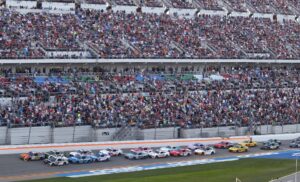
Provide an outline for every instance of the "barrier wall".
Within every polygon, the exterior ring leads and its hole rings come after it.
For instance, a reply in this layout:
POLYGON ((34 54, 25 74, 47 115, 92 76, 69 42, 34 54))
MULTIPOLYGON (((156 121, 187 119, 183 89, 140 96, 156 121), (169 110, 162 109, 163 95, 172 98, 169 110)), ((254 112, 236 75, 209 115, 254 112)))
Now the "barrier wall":
POLYGON ((5 127, 0 127, 0 145, 2 145, 6 144, 6 138, 7 128, 5 127))
POLYGON ((291 140, 300 137, 300 133, 295 133, 293 134, 289 134, 267 135, 240 136, 236 136, 228 138, 215 137, 213 138, 205 138, 183 139, 156 140, 150 140, 136 141, 138 140, 130 141, 126 141, 104 142, 82 143, 75 143, 55 144, 33 145, 9 145, 0 147, 0 154, 15 154, 24 152, 33 151, 45 152, 51 150, 68 151, 81 149, 82 148, 91 150, 95 150, 104 149, 109 147, 120 148, 122 149, 127 148, 135 148, 141 146, 154 147, 158 147, 170 145, 175 146, 189 145, 195 143, 212 144, 217 143, 221 141, 240 142, 247 140, 251 137, 254 141, 261 142, 266 141, 270 139, 287 140, 291 140))
POLYGON ((51 133, 52 135, 51 131, 52 131, 51 127, 47 126, 45 127, 32 127, 30 133, 28 143, 31 144, 49 143, 51 143, 51 133))
POLYGON ((178 138, 178 128, 171 127, 173 128, 162 128, 150 129, 146 129, 141 131, 141 135, 143 140, 155 140, 170 139, 174 139, 178 138))
POLYGON ((10 144, 14 145, 23 144, 28 144, 29 135, 30 129, 29 127, 25 128, 13 128, 9 129, 9 132, 8 132, 10 140, 10 144))
POLYGON ((226 137, 238 135, 238 132, 236 128, 234 127, 218 127, 214 128, 205 128, 187 129, 181 129, 180 136, 182 138, 191 138, 208 137, 215 137, 217 136, 222 137, 226 137))
POLYGON ((72 142, 74 137, 74 133, 75 127, 63 127, 61 128, 55 128, 53 131, 53 143, 68 143, 72 142))
MULTIPOLYGON (((89 126, 63 127, 52 128, 48 126, 44 127, 8 128, 4 127, 0 127, 0 145, 9 144, 13 145, 32 144, 66 143, 85 142, 98 142, 113 141, 116 134, 121 128, 112 128, 96 129, 89 126)), ((127 134, 118 140, 159 140, 183 138, 203 138, 218 137, 227 138, 233 136, 243 136, 249 134, 249 129, 246 127, 231 127, 204 128, 186 129, 172 127, 168 128, 144 129, 132 128, 129 130, 124 130, 127 134)), ((274 126, 270 125, 257 126, 256 133, 263 136, 270 134, 274 134, 295 133, 300 132, 300 124, 295 125, 274 126)))
POLYGON ((100 141, 98 142, 105 141, 112 141, 113 139, 114 134, 118 131, 118 128, 108 128, 106 129, 97 129, 93 131, 94 133, 94 141, 100 141))

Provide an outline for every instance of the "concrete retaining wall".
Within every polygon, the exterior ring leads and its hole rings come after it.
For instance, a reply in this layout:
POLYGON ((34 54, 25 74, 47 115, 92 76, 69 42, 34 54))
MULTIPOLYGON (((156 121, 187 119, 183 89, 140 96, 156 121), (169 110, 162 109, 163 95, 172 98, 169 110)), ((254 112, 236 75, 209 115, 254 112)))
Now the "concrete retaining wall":
POLYGON ((156 140, 169 139, 173 139, 178 138, 178 128, 177 128, 171 127, 173 128, 163 128, 149 129, 145 129, 141 131, 141 136, 143 136, 143 140, 156 140))
POLYGON ((180 134, 181 138, 195 138, 204 137, 223 137, 236 136, 239 131, 234 127, 217 127, 215 128, 205 128, 187 129, 181 129, 181 130, 180 134))
POLYGON ((36 144, 45 143, 43 144, 51 143, 51 129, 52 131, 51 127, 47 126, 48 127, 32 127, 30 132, 29 143, 30 144, 36 144))
POLYGON ((117 131, 120 129, 116 128, 107 128, 105 129, 96 129, 92 132, 94 132, 94 139, 95 137, 94 141, 100 141, 98 142, 107 141, 111 141, 113 140, 113 136, 116 132, 117 131))
POLYGON ((53 133, 53 143, 70 143, 74 141, 73 138, 75 138, 74 133, 74 129, 76 128, 72 127, 64 127, 60 128, 54 128, 53 133))
POLYGON ((10 143, 11 144, 13 145, 28 144, 29 135, 30 129, 29 127, 25 128, 13 128, 9 129, 10 143))
POLYGON ((7 128, 5 127, 0 127, 0 145, 2 145, 6 144, 6 140, 7 128))

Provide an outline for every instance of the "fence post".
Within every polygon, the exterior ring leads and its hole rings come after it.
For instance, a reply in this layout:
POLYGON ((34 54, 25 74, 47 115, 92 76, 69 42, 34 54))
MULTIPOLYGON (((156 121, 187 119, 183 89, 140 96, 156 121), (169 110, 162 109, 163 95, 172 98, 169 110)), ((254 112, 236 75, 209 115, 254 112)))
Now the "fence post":
POLYGON ((31 134, 32 124, 30 124, 28 137, 28 141, 27 144, 30 144, 30 140, 31 134))
POLYGON ((51 134, 50 139, 50 143, 54 143, 54 137, 55 125, 53 122, 51 125, 51 132, 50 136, 51 134))
POLYGON ((73 129, 73 137, 72 142, 75 143, 75 134, 76 124, 74 124, 73 129))
POLYGON ((6 131, 6 136, 5 140, 6 140, 5 142, 8 146, 10 144, 9 139, 9 130, 10 130, 8 125, 5 127, 7 128, 6 131))

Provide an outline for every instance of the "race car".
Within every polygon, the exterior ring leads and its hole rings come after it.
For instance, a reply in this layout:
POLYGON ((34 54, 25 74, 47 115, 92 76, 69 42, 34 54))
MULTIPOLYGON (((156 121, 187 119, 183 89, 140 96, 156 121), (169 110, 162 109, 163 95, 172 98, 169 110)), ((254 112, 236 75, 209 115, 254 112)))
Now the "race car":
POLYGON ((205 148, 205 145, 200 143, 194 143, 196 144, 192 144, 188 146, 188 149, 193 150, 204 148, 205 148))
POLYGON ((178 150, 182 149, 182 147, 176 146, 165 146, 167 147, 162 147, 158 150, 163 151, 165 151, 169 152, 173 150, 178 150))
POLYGON ((257 146, 257 143, 254 141, 246 140, 248 141, 242 141, 244 142, 240 143, 241 145, 249 147, 253 147, 257 146))
POLYGON ((170 153, 166 151, 162 151, 158 150, 157 151, 153 152, 155 151, 149 153, 149 157, 154 158, 165 158, 170 156, 170 153))
POLYGON ((98 154, 91 156, 92 160, 95 162, 100 162, 109 161, 111 157, 109 154, 99 153, 98 154))
POLYGON ((276 144, 281 145, 281 141, 280 141, 276 139, 269 139, 268 141, 264 142, 263 141, 263 145, 269 143, 278 143, 276 144))
POLYGON ((177 150, 171 150, 170 152, 170 156, 178 157, 179 156, 190 156, 192 153, 192 151, 188 149, 181 149, 177 150))
POLYGON ((235 145, 234 144, 234 143, 223 141, 219 142, 221 143, 214 144, 214 148, 223 149, 227 149, 235 145))
POLYGON ((44 159, 44 163, 49 165, 52 166, 61 166, 68 165, 69 163, 68 158, 61 156, 50 155, 47 159, 44 159))
POLYGON ((68 159, 69 163, 77 164, 81 164, 92 163, 93 161, 92 157, 90 156, 78 155, 72 156, 74 155, 70 155, 68 159))
POLYGON ((108 148, 104 150, 100 150, 99 153, 109 154, 111 156, 119 156, 123 154, 123 151, 120 149, 118 149, 108 148))
POLYGON ((247 152, 248 151, 248 147, 243 145, 236 145, 232 147, 231 147, 228 149, 230 153, 231 152, 236 152, 234 153, 241 152, 247 152))
POLYGON ((278 143, 274 142, 267 142, 269 143, 265 143, 261 148, 263 150, 275 150, 279 149, 280 145, 278 143))
POLYGON ((149 158, 149 154, 145 152, 130 152, 128 153, 127 153, 123 156, 126 156, 124 157, 130 160, 134 160, 143 159, 149 158))
POLYGON ((147 147, 138 147, 140 148, 136 148, 129 150, 132 152, 145 152, 146 153, 153 152, 153 150, 151 148, 147 147))
POLYGON ((24 153, 20 154, 20 159, 26 161, 34 161, 41 160, 45 159, 45 155, 44 153, 34 152, 27 152, 29 153, 24 153))
POLYGON ((92 156, 95 154, 90 150, 78 150, 77 152, 81 154, 83 156, 92 156))
POLYGON ((292 148, 300 148, 300 141, 295 140, 293 141, 288 145, 292 148))
POLYGON ((64 156, 64 154, 65 153, 54 150, 51 150, 53 151, 46 152, 45 155, 45 159, 49 158, 49 156, 64 156))
POLYGON ((216 152, 214 148, 212 147, 205 147, 207 148, 198 149, 197 148, 194 152, 195 155, 214 155, 216 152))

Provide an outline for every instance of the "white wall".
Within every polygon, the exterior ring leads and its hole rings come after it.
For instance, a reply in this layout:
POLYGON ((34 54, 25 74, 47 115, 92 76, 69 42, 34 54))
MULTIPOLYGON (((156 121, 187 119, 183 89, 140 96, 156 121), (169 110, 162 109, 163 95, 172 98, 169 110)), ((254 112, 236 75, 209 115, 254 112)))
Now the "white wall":
POLYGON ((108 128, 104 129, 98 129, 94 130, 95 133, 94 134, 95 140, 94 141, 102 142, 103 141, 112 141, 113 137, 113 136, 116 132, 117 130, 118 132, 119 128, 108 128))
POLYGON ((74 10, 75 8, 75 3, 68 3, 52 2, 42 2, 42 7, 43 9, 47 9, 54 10, 52 9, 61 10, 74 10))
POLYGON ((0 145, 2 145, 6 144, 6 139, 7 127, 0 127, 0 145))
POLYGON ((138 7, 136 6, 121 6, 117 5, 119 6, 113 6, 112 9, 114 12, 119 11, 125 11, 127 13, 135 13, 138 7))
POLYGON ((74 127, 62 127, 60 128, 54 128, 53 133, 53 142, 56 143, 68 143, 73 142, 73 139, 74 127))
POLYGON ((6 7, 22 7, 30 9, 31 8, 35 8, 37 4, 37 1, 26 1, 10 0, 6 0, 6 7))
POLYGON ((178 129, 173 127, 169 128, 165 128, 149 129, 145 129, 140 132, 140 133, 144 140, 156 140, 169 139, 173 139, 178 137, 178 129))
POLYGON ((38 144, 43 143, 48 144, 46 143, 51 143, 51 127, 49 126, 45 126, 47 127, 32 127, 31 129, 29 141, 29 144, 38 144))
POLYGON ((142 7, 142 12, 146 13, 150 13, 163 14, 166 8, 160 7, 142 7))
POLYGON ((81 4, 81 8, 83 9, 87 9, 102 10, 106 10, 107 6, 108 5, 98 4, 81 4))
POLYGON ((29 132, 30 128, 28 127, 24 128, 11 128, 9 129, 10 137, 10 143, 11 145, 15 145, 28 144, 29 132))
POLYGON ((75 142, 91 142, 92 140, 92 131, 91 133, 92 127, 90 126, 79 126, 75 127, 74 143, 75 142))

